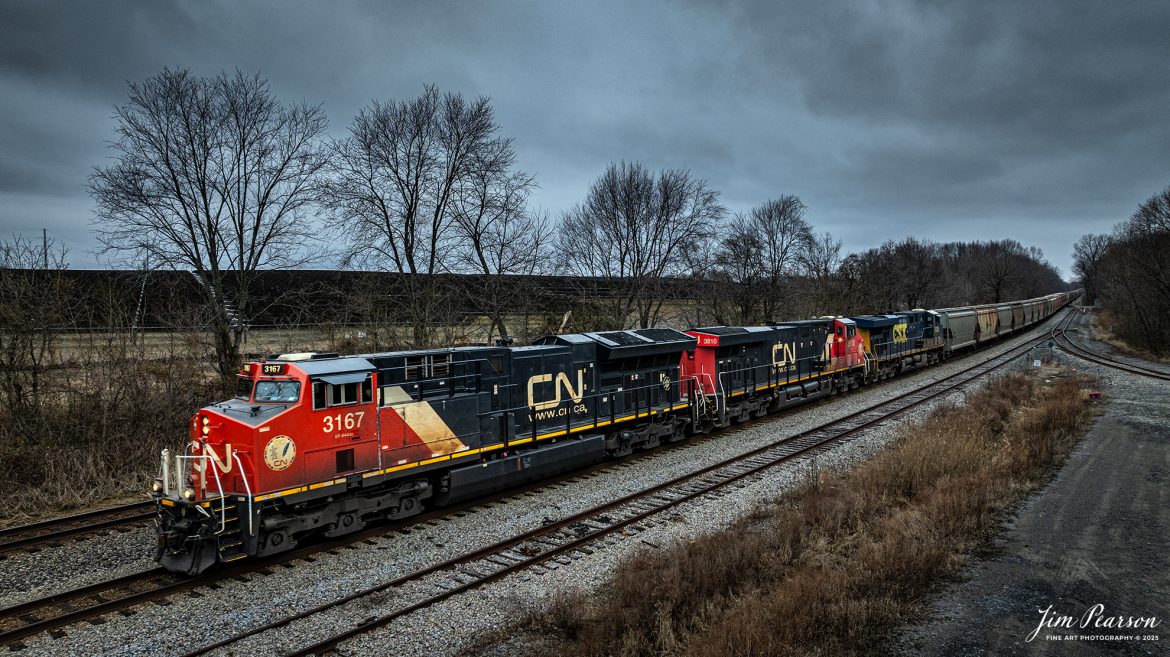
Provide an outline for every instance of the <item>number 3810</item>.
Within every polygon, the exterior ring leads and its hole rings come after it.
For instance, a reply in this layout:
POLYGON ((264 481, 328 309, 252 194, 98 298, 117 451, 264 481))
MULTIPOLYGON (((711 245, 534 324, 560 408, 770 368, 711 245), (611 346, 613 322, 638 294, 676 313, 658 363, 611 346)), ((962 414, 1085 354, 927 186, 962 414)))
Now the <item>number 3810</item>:
POLYGON ((360 411, 341 414, 341 413, 324 417, 323 431, 326 433, 331 433, 344 430, 354 430, 359 429, 364 413, 360 411))

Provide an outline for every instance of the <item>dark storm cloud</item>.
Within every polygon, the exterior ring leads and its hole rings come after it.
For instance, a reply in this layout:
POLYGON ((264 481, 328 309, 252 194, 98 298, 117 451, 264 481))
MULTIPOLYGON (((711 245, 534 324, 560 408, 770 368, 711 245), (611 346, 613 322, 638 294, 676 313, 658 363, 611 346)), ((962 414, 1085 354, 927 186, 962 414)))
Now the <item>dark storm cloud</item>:
POLYGON ((169 65, 208 75, 227 69, 263 72, 281 99, 324 103, 334 135, 341 135, 353 114, 372 99, 411 98, 428 82, 467 95, 489 95, 506 134, 515 138, 521 166, 535 173, 543 186, 535 201, 556 214, 581 198, 589 182, 612 160, 640 160, 653 167, 687 167, 720 189, 731 208, 739 211, 777 194, 797 193, 810 205, 809 217, 857 249, 910 234, 942 240, 1013 237, 1038 246, 1067 271, 1069 248, 1081 232, 1106 230, 1145 197, 1170 183, 1170 123, 1163 117, 1170 104, 1170 7, 1167 3, 863 2, 785 4, 760 1, 724 4, 624 3, 6 3, 0 4, 0 232, 51 230, 72 246, 75 267, 92 263, 86 176, 108 156, 112 107, 126 98, 126 82, 142 80, 169 65))

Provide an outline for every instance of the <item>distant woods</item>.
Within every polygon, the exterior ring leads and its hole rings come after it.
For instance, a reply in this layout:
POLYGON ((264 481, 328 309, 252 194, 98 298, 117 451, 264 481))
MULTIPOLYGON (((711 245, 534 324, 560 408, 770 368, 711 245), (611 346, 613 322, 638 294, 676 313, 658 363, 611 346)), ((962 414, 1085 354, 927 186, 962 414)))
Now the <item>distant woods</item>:
POLYGON ((1074 271, 1086 288, 1088 301, 1095 300, 1104 310, 1106 322, 1114 334, 1133 347, 1159 355, 1170 355, 1170 324, 1166 321, 1170 314, 1170 187, 1141 203, 1128 219, 1119 223, 1109 235, 1088 234, 1082 237, 1074 247, 1074 271))
POLYGON ((517 276, 571 276, 577 288, 571 302, 544 311, 544 330, 596 330, 660 325, 751 324, 825 314, 1000 301, 1051 292, 1062 283, 1038 251, 1012 241, 942 245, 908 238, 857 254, 843 254, 840 238, 814 228, 815 209, 781 189, 743 213, 729 213, 717 189, 687 169, 654 170, 638 162, 616 161, 601 171, 577 204, 557 217, 531 205, 538 179, 520 168, 512 139, 503 133, 487 97, 470 99, 429 85, 415 98, 376 100, 353 116, 343 137, 330 139, 321 106, 279 101, 263 78, 238 72, 207 78, 167 68, 154 78, 130 85, 128 103, 117 108, 113 163, 94 169, 89 189, 97 204, 96 231, 110 253, 128 266, 193 271, 203 295, 204 317, 214 336, 216 369, 227 378, 237 369, 250 321, 265 311, 256 292, 259 271, 310 265, 353 267, 399 275, 392 287, 372 282, 353 290, 345 311, 318 321, 363 324, 361 348, 419 347, 530 336, 529 300, 537 292, 517 283, 517 276), (474 311, 476 330, 459 334, 451 328, 474 311))
POLYGON ((1040 250, 1009 239, 985 242, 963 242, 937 243, 908 238, 898 242, 890 241, 877 248, 848 256, 838 271, 842 294, 847 306, 854 309, 936 308, 945 306, 1003 302, 1040 296, 1064 289, 1065 285, 1056 269, 1045 260, 1040 250))

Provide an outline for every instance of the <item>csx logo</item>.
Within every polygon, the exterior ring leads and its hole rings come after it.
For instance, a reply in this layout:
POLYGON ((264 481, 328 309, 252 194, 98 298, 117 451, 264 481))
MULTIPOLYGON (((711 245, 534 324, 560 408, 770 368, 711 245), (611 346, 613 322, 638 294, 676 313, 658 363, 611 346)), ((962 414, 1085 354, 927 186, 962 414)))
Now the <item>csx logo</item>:
POLYGON ((532 407, 537 411, 557 407, 562 401, 562 388, 576 404, 583 399, 586 388, 584 381, 585 370, 577 370, 577 385, 575 389, 568 375, 562 372, 556 375, 554 387, 555 395, 552 400, 537 402, 536 398, 535 387, 540 384, 554 381, 553 375, 549 374, 536 375, 529 378, 527 386, 528 398, 528 405, 532 407))
POLYGON ((903 343, 907 342, 907 323, 893 325, 893 343, 903 343))

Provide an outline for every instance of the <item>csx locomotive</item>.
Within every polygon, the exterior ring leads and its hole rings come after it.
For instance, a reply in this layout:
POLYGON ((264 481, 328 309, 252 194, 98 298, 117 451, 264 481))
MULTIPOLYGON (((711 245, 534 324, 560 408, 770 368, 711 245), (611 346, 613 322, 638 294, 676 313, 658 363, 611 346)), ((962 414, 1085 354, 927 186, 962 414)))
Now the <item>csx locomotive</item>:
POLYGON ((659 328, 547 336, 529 347, 482 346, 342 356, 331 354, 286 354, 243 366, 234 398, 200 409, 192 419, 183 453, 162 452, 162 475, 151 484, 158 511, 158 562, 169 570, 197 574, 222 563, 283 552, 315 536, 333 537, 354 532, 374 521, 409 517, 429 506, 457 502, 660 445, 889 377, 1022 329, 1052 315, 1075 294, 1063 293, 1030 300, 996 305, 816 319, 767 326, 709 327, 687 331, 659 328))

